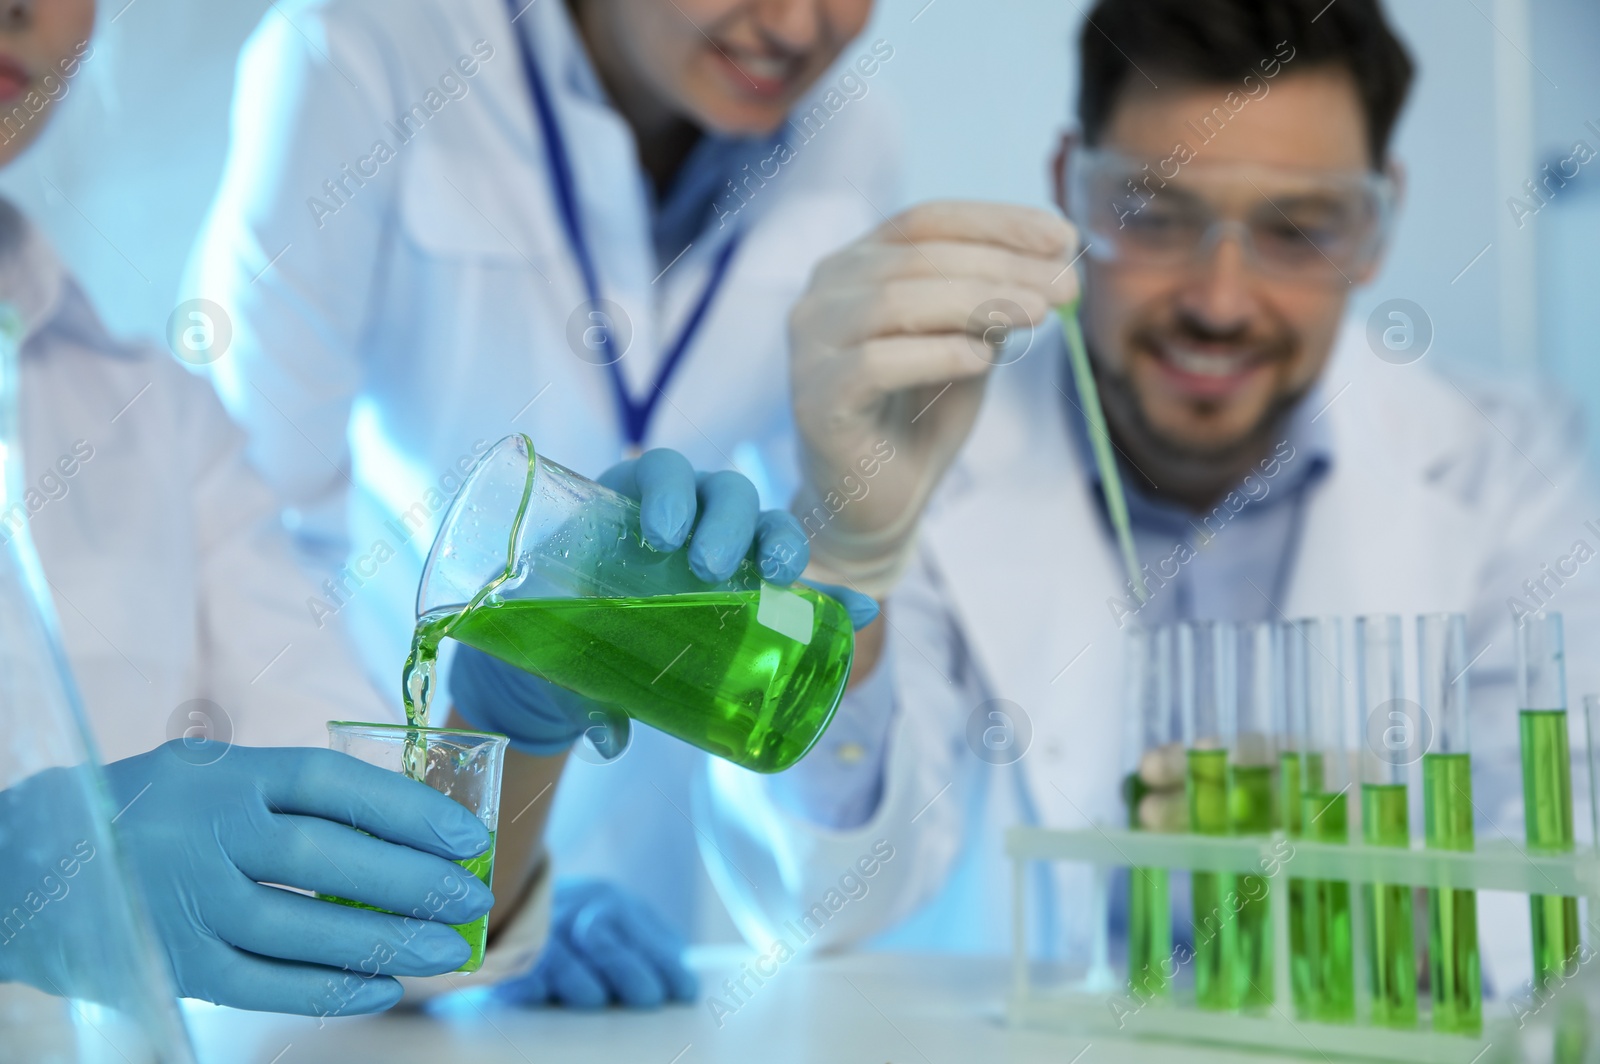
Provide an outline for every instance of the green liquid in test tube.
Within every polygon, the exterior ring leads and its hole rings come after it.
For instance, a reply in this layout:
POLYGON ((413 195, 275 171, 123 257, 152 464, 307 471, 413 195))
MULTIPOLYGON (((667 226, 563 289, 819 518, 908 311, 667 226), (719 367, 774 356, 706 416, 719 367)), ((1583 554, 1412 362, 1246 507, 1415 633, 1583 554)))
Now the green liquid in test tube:
MULTIPOLYGON (((1362 833, 1366 845, 1407 849, 1411 845, 1406 772, 1416 757, 1420 728, 1403 697, 1402 625, 1398 615, 1359 616, 1355 622, 1358 715, 1364 739, 1360 752, 1362 771, 1362 833)), ((1369 883, 1363 886, 1367 917, 1367 958, 1372 1024, 1403 1029, 1417 1026, 1418 1017, 1413 898, 1410 886, 1369 883)))
MULTIPOLYGON (((1302 915, 1305 911, 1305 900, 1308 883, 1304 878, 1291 876, 1287 883, 1291 1002, 1296 1016, 1304 1017, 1310 1014, 1310 980, 1302 915)), ((1279 808, 1285 833, 1291 839, 1302 837, 1303 814, 1302 809, 1303 778, 1321 780, 1320 758, 1304 772, 1301 765, 1305 754, 1291 748, 1280 755, 1279 808)))
MULTIPOLYGON (((1292 624, 1280 624, 1277 629, 1284 670, 1284 689, 1278 701, 1276 731, 1280 744, 1277 807, 1277 817, 1287 836, 1292 839, 1303 837, 1302 795, 1308 780, 1315 789, 1321 790, 1322 768, 1320 755, 1306 750, 1305 733, 1306 727, 1304 665, 1305 645, 1292 624)), ((1291 876, 1287 881, 1289 981, 1294 1016, 1304 1018, 1310 1015, 1310 976, 1307 958, 1303 918, 1308 882, 1303 878, 1291 876)))
MULTIPOLYGON (((1125 794, 1130 831, 1149 829, 1140 814, 1148 790, 1141 773, 1148 763, 1150 773, 1163 774, 1166 755, 1178 738, 1177 702, 1174 690, 1173 629, 1165 627, 1152 631, 1134 628, 1128 639, 1128 684, 1125 794)), ((1167 868, 1129 868, 1128 986, 1139 1001, 1169 997, 1173 970, 1169 878, 1167 868)))
MULTIPOLYGON (((1238 836, 1266 836, 1275 828, 1272 774, 1277 745, 1273 716, 1282 702, 1282 646, 1279 626, 1266 622, 1242 627, 1237 642, 1237 709, 1229 743, 1229 807, 1231 832, 1238 836)), ((1235 1003, 1248 1011, 1263 1010, 1274 1003, 1273 935, 1268 881, 1264 876, 1239 875, 1237 888, 1241 896, 1235 935, 1235 1003)))
MULTIPOLYGON (((1567 724, 1562 617, 1558 612, 1523 616, 1515 632, 1526 839, 1530 853, 1572 853, 1574 842, 1570 757, 1567 724)), ((1534 980, 1535 990, 1544 990, 1550 980, 1568 970, 1580 946, 1577 898, 1530 894, 1534 980)))
MULTIPOLYGON (((1300 834, 1308 841, 1346 845, 1349 840, 1349 790, 1352 785, 1348 717, 1339 664, 1342 660, 1342 626, 1338 618, 1313 618, 1294 621, 1285 632, 1285 652, 1291 703, 1303 713, 1304 731, 1300 739, 1300 834)), ((1341 880, 1303 880, 1297 909, 1291 883, 1291 985, 1296 989, 1296 1014, 1319 1022, 1352 1023, 1355 1017, 1351 884, 1341 880)))
MULTIPOLYGON (((1429 849, 1471 851, 1475 848, 1470 752, 1467 727, 1468 697, 1464 614, 1430 614, 1418 618, 1418 688, 1423 714, 1436 725, 1432 748, 1423 757, 1425 840, 1429 849)), ((1476 893, 1469 889, 1430 889, 1428 913, 1429 972, 1433 1003, 1432 1024, 1435 1031, 1476 1035, 1482 1031, 1482 977, 1477 932, 1476 893)))
MULTIPOLYGON (((1236 629, 1226 622, 1202 621, 1180 624, 1177 630, 1186 768, 1186 792, 1192 833, 1223 836, 1229 833, 1227 737, 1233 726, 1236 629)), ((1228 1010, 1236 1007, 1236 978, 1235 973, 1237 917, 1229 900, 1237 889, 1237 877, 1227 873, 1196 871, 1191 874, 1192 923, 1196 1005, 1208 1010, 1228 1010)))

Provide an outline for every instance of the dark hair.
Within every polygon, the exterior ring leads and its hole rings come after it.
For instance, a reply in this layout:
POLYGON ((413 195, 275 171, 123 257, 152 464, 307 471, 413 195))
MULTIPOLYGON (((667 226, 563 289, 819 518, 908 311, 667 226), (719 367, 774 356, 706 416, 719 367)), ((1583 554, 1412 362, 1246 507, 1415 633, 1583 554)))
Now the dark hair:
POLYGON ((1081 30, 1078 117, 1085 143, 1094 145, 1104 132, 1120 93, 1133 77, 1143 83, 1146 76, 1205 84, 1220 84, 1263 73, 1262 62, 1284 58, 1277 50, 1284 41, 1293 51, 1292 72, 1339 65, 1349 71, 1360 96, 1366 122, 1369 154, 1374 168, 1383 166, 1392 130, 1407 96, 1414 69, 1410 56, 1387 22, 1378 0, 1189 0, 1098 0, 1081 30))

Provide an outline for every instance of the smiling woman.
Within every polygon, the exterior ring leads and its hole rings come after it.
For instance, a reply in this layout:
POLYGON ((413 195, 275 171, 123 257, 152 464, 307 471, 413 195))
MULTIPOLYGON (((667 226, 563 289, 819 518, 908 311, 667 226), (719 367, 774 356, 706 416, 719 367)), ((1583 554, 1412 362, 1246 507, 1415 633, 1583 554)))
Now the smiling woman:
POLYGON ((724 134, 769 134, 781 126, 800 97, 810 89, 863 27, 871 7, 869 0, 809 0, 803 3, 762 4, 744 0, 690 0, 664 5, 654 0, 580 0, 574 5, 577 24, 599 75, 637 135, 645 168, 659 181, 685 156, 702 129, 724 134))
POLYGON ((94 53, 88 38, 93 27, 94 7, 92 0, 73 0, 66 2, 43 5, 41 10, 25 15, 20 32, 8 32, 4 50, 0 50, 0 140, 0 167, 11 161, 36 138, 42 125, 38 116, 68 94, 71 79, 80 71, 82 62, 94 53))

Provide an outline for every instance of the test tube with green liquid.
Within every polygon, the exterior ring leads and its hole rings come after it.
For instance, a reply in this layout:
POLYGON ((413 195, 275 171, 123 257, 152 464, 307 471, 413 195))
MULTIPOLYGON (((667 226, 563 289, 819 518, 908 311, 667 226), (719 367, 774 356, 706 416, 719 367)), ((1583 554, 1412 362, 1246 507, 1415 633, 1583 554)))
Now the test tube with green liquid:
MULTIPOLYGON (((1565 683, 1563 625, 1560 613, 1527 614, 1519 619, 1515 638, 1526 840, 1529 853, 1568 854, 1574 849, 1573 810, 1565 683)), ((1534 981, 1535 989, 1543 991, 1551 979, 1562 977, 1580 947, 1578 904, 1574 897, 1530 895, 1534 981)))
MULTIPOLYGON (((1319 756, 1306 772, 1302 770, 1302 760, 1306 758, 1305 663, 1306 646, 1291 623, 1278 625, 1284 672, 1284 690, 1275 718, 1279 749, 1277 816, 1286 835, 1292 839, 1301 837, 1303 823, 1302 808, 1303 778, 1313 778, 1320 787, 1321 765, 1319 756)), ((1302 1019, 1310 1015, 1309 974, 1305 944, 1304 923, 1306 879, 1292 876, 1287 881, 1289 956, 1289 983, 1294 1014, 1302 1019)))
MULTIPOLYGON (((1153 813, 1152 802, 1160 799, 1148 791, 1146 765, 1164 766, 1165 756, 1178 740, 1177 702, 1173 682, 1173 631, 1169 626, 1153 631, 1135 627, 1129 635, 1127 723, 1124 790, 1130 830, 1162 830, 1165 826, 1153 813)), ((1169 874, 1166 868, 1133 868, 1129 869, 1128 983, 1130 992, 1141 1000, 1169 997, 1171 988, 1172 948, 1169 874)))
MULTIPOLYGON (((1363 841, 1370 846, 1408 848, 1410 843, 1407 774, 1417 755, 1418 724, 1404 699, 1402 623, 1395 614, 1356 617, 1354 629, 1358 718, 1366 739, 1360 750, 1363 841)), ((1418 1018, 1417 987, 1412 890, 1409 885, 1364 884, 1368 984, 1373 1025, 1400 1028, 1416 1027, 1418 1018)))
MULTIPOLYGON (((1305 726, 1297 753, 1300 800, 1298 830, 1301 837, 1319 843, 1347 844, 1349 840, 1348 793, 1352 784, 1348 710, 1344 694, 1342 625, 1338 618, 1312 618, 1293 621, 1285 634, 1286 661, 1292 712, 1297 704, 1305 726)), ((1339 880, 1303 880, 1297 908, 1291 882, 1291 929, 1291 970, 1291 984, 1295 991, 1298 1015, 1322 1022, 1353 1023, 1355 1007, 1350 883, 1339 880)))
MULTIPOLYGON (((1282 700, 1282 635, 1277 625, 1263 622, 1241 627, 1237 642, 1237 708, 1229 745, 1229 809, 1231 830, 1235 835, 1266 836, 1275 828, 1272 772, 1277 753, 1274 719, 1282 700)), ((1235 934, 1235 1003, 1246 1010, 1262 1010, 1274 1004, 1274 981, 1272 923, 1266 878, 1248 874, 1237 877, 1241 904, 1235 934)))
MULTIPOLYGON (((1177 628, 1180 692, 1186 760, 1186 789, 1190 830, 1196 834, 1225 835, 1230 831, 1228 792, 1228 752, 1226 741, 1234 725, 1236 630, 1231 624, 1214 620, 1181 623, 1177 628)), ((1237 889, 1237 877, 1228 873, 1194 871, 1191 878, 1192 921, 1196 1005, 1204 1009, 1227 1010, 1235 1007, 1236 981, 1234 973, 1237 921, 1230 900, 1237 889)))
MULTIPOLYGON (((1421 615, 1417 621, 1418 694, 1425 720, 1433 722, 1433 745, 1423 757, 1425 841, 1429 849, 1468 851, 1474 850, 1474 813, 1468 733, 1468 693, 1465 615, 1456 613, 1421 615)), ((1440 1032, 1478 1034, 1482 1029, 1482 976, 1478 945, 1475 891, 1437 888, 1429 890, 1428 940, 1433 1029, 1440 1032)))

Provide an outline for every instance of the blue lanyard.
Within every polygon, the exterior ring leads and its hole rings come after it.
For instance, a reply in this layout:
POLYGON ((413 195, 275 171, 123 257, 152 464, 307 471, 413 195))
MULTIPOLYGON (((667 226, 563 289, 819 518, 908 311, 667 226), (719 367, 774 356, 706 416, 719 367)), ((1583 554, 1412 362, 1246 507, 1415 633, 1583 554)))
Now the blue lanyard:
MULTIPOLYGON (((542 131, 545 154, 566 238, 581 275, 590 308, 600 308, 600 286, 597 268, 582 226, 570 156, 530 45, 513 21, 511 29, 519 49, 528 89, 542 131)), ((619 366, 620 355, 613 355, 611 330, 604 324, 596 326, 621 424, 631 449, 641 447, 660 399, 688 349, 724 279, 742 234, 736 230, 716 256, 705 288, 691 310, 676 340, 669 346, 649 394, 639 403, 630 396, 619 366)), ((507 0, 513 19, 519 13, 519 0, 507 0)))

